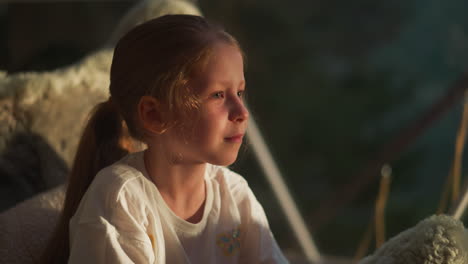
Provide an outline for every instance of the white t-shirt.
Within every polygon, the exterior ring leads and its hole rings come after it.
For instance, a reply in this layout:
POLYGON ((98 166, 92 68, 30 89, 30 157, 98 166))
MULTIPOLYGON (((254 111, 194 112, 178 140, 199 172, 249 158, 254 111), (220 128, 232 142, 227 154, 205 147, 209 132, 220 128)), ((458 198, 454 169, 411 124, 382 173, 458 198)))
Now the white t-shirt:
POLYGON ((143 151, 126 156, 118 162, 102 170, 98 173, 82 199, 76 213, 70 220, 70 254, 69 263, 175 263, 287 263, 271 232, 263 209, 255 197, 244 178, 226 168, 208 164, 205 171, 206 195, 204 211, 202 220, 195 224, 185 221, 174 214, 167 205, 146 172, 143 159, 143 151))

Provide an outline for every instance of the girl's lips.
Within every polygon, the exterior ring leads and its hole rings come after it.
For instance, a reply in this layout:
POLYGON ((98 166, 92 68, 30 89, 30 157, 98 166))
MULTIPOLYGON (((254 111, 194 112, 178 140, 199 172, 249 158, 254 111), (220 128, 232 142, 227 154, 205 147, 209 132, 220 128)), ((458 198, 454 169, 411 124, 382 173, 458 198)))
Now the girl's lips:
POLYGON ((236 135, 235 135, 231 137, 226 137, 225 140, 229 142, 237 143, 238 142, 242 142, 242 141, 244 134, 238 134, 236 135))

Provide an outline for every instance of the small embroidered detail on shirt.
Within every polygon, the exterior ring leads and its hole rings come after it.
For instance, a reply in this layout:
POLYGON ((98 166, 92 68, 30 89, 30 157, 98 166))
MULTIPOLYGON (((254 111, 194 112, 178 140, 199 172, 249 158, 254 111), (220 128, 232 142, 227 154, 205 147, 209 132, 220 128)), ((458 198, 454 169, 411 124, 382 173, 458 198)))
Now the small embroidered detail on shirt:
POLYGON ((240 248, 240 237, 241 233, 240 226, 236 228, 231 230, 217 235, 217 239, 216 244, 221 248, 224 255, 227 256, 231 256, 238 252, 240 248))
POLYGON ((153 235, 148 233, 148 236, 151 242, 153 249, 155 248, 155 244, 154 237, 153 235))

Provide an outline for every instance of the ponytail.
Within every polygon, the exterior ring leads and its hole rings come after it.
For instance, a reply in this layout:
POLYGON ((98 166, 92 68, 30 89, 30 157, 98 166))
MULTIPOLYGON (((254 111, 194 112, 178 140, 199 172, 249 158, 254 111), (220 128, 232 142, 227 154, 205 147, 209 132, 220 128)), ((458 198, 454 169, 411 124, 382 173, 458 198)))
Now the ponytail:
POLYGON ((71 218, 75 213, 83 196, 99 170, 114 163, 133 150, 131 147, 131 140, 126 125, 111 99, 97 105, 93 110, 90 118, 82 134, 71 170, 63 210, 59 219, 55 230, 41 257, 40 263, 48 263, 52 264, 67 263, 69 256, 69 222, 71 218))
POLYGON ((241 50, 236 40, 218 26, 208 23, 203 17, 187 15, 166 15, 138 25, 123 36, 116 45, 110 70, 110 85, 109 89, 112 99, 96 106, 82 135, 71 171, 63 210, 56 229, 42 259, 42 263, 66 263, 69 256, 69 221, 76 211, 84 194, 99 170, 113 163, 129 152, 144 148, 143 144, 135 144, 129 134, 142 142, 147 134, 137 118, 137 107, 142 96, 153 96, 164 106, 162 110, 168 122, 168 126, 189 120, 199 107, 199 99, 189 85, 195 74, 207 64, 216 43, 228 43, 241 50))

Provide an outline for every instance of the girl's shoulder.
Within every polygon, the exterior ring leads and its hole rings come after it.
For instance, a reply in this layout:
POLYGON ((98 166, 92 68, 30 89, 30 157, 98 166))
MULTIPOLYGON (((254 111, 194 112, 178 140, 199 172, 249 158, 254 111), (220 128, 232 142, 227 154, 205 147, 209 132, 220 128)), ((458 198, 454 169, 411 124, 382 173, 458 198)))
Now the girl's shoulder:
POLYGON ((82 199, 79 207, 73 218, 73 223, 81 223, 94 222, 103 217, 107 219, 114 219, 126 211, 138 219, 144 219, 144 215, 140 208, 147 205, 149 200, 146 195, 149 188, 141 171, 125 158, 105 168, 104 168, 97 173, 91 184, 82 199))
POLYGON ((96 181, 104 181, 108 185, 112 185, 116 186, 121 187, 125 185, 133 180, 143 177, 142 173, 134 167, 128 164, 122 163, 116 163, 102 169, 96 176, 96 181))
POLYGON ((244 177, 237 173, 226 167, 221 166, 211 165, 211 167, 208 174, 210 179, 218 184, 221 190, 227 191, 231 193, 234 197, 238 199, 242 199, 249 192, 250 188, 247 181, 244 177))
POLYGON ((90 187, 90 191, 101 193, 109 198, 118 199, 121 195, 139 191, 139 189, 146 188, 147 181, 136 161, 135 154, 130 154, 119 161, 100 170, 97 174, 90 187))

